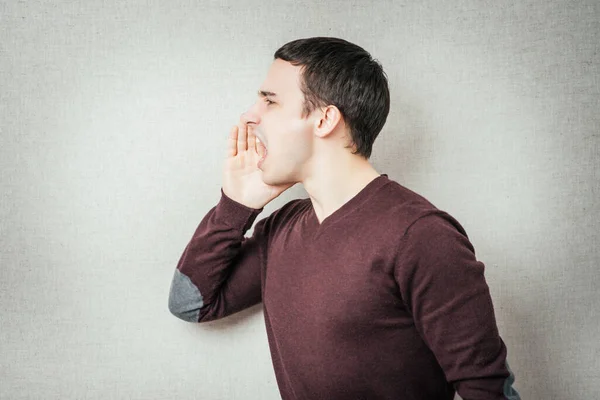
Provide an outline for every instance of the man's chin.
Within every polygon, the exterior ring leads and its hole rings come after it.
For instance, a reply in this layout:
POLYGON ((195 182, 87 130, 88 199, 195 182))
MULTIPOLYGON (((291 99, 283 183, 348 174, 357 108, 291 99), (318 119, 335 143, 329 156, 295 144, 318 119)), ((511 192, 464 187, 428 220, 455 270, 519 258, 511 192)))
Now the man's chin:
POLYGON ((264 170, 262 174, 262 179, 265 184, 272 186, 277 186, 290 184, 293 181, 287 177, 283 176, 272 176, 267 173, 264 170))
POLYGON ((262 178, 263 182, 268 185, 272 186, 276 186, 279 185, 279 180, 277 179, 275 179, 267 174, 263 171, 262 178))

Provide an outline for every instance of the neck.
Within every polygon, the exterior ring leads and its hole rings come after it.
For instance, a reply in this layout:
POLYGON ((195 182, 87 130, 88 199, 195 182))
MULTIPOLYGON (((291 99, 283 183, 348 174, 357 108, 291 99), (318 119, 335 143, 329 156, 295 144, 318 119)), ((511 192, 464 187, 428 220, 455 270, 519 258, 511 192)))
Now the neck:
POLYGON ((339 157, 323 157, 312 160, 311 171, 302 182, 310 198, 317 217, 320 222, 332 214, 356 195, 373 180, 381 175, 366 159, 357 155, 347 154, 339 157))

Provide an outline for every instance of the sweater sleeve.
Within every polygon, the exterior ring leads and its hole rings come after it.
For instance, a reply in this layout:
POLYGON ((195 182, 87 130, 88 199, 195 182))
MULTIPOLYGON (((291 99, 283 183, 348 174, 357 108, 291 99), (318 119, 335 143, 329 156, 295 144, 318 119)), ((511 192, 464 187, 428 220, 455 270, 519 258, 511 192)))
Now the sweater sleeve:
POLYGON ((507 349, 498 332, 492 300, 484 275, 484 265, 475 259, 475 251, 464 230, 456 220, 443 211, 423 215, 411 224, 401 240, 395 271, 395 275, 404 303, 412 315, 417 330, 436 358, 443 370, 447 380, 464 400, 521 399, 513 387, 514 377, 507 363, 507 349))
POLYGON ((190 322, 204 322, 222 318, 261 302, 261 267, 264 263, 266 240, 265 226, 268 218, 261 220, 256 224, 252 237, 248 238, 244 236, 262 210, 247 207, 229 198, 221 189, 221 197, 217 205, 210 210, 198 226, 180 258, 171 283, 168 306, 171 313, 181 319, 190 322))

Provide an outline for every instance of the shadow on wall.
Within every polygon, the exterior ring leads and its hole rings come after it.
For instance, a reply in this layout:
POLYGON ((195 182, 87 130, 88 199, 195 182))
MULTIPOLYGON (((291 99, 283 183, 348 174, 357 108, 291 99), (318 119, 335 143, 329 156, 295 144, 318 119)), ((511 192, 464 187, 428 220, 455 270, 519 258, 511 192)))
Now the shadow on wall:
MULTIPOLYGON (((544 337, 544 333, 536 329, 530 322, 536 320, 532 317, 533 313, 530 302, 523 302, 515 298, 503 299, 505 310, 502 315, 506 325, 519 330, 519 338, 515 341, 516 345, 508 348, 508 362, 515 375, 515 388, 523 399, 527 398, 523 390, 527 379, 527 388, 536 388, 535 398, 560 399, 573 397, 565 393, 561 393, 557 384, 553 384, 546 379, 552 375, 547 355, 553 351, 544 344, 548 342, 544 337), (529 365, 530 359, 535 361, 535 366, 529 366, 535 368, 535 372, 519 370, 515 370, 513 366, 516 360, 526 356, 527 360, 519 360, 520 365, 529 365), (520 343, 526 343, 527 348, 520 348, 520 343)), ((533 294, 529 293, 528 298, 533 294)))
POLYGON ((419 100, 405 87, 390 87, 391 97, 390 111, 385 125, 375 142, 371 159, 372 163, 379 172, 388 174, 390 178, 398 181, 402 184, 410 180, 409 176, 429 170, 430 165, 426 164, 429 157, 425 156, 431 152, 430 145, 434 142, 430 139, 433 135, 428 125, 428 120, 426 111, 419 100))

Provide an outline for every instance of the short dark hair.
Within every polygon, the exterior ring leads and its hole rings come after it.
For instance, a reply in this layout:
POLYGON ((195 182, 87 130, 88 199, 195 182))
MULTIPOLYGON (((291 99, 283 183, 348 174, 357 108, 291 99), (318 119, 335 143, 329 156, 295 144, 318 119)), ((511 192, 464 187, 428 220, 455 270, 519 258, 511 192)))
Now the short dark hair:
POLYGON ((284 60, 296 66, 302 66, 300 87, 304 95, 304 103, 303 116, 307 116, 318 107, 333 105, 339 109, 346 123, 350 128, 352 143, 357 149, 351 153, 359 154, 368 159, 371 155, 373 144, 385 123, 389 112, 390 98, 387 77, 379 61, 372 58, 370 54, 359 46, 339 38, 329 37, 312 37, 288 42, 275 52, 274 58, 284 60))

